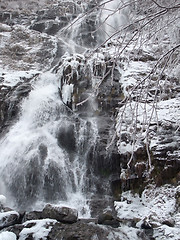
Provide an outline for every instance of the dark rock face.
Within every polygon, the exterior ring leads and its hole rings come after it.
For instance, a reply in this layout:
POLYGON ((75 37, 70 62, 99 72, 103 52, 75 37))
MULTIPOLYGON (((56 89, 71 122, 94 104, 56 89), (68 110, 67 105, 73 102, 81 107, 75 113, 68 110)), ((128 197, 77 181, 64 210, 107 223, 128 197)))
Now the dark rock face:
POLYGON ((170 123, 164 123, 161 125, 157 135, 158 135, 158 145, 152 148, 153 156, 154 171, 152 172, 152 176, 153 176, 158 186, 168 183, 174 184, 178 183, 179 179, 180 166, 179 157, 179 147, 180 132, 177 124, 172 122, 172 123, 168 122, 170 123))
POLYGON ((74 126, 75 125, 71 124, 64 127, 61 127, 58 132, 57 137, 59 146, 65 148, 68 153, 70 153, 75 152, 76 148, 76 143, 75 134, 74 130, 75 132, 74 126))
POLYGON ((33 220, 42 219, 42 211, 33 211, 31 212, 26 212, 23 219, 23 222, 30 221, 28 220, 33 220))
POLYGON ((78 240, 91 239, 95 238, 101 240, 99 239, 104 239, 104 240, 108 239, 108 230, 106 230, 102 229, 95 225, 91 224, 83 223, 83 221, 71 225, 70 228, 68 225, 64 225, 57 223, 53 229, 51 231, 49 235, 49 239, 54 239, 55 236, 57 240, 63 239, 61 238, 68 240, 78 240))

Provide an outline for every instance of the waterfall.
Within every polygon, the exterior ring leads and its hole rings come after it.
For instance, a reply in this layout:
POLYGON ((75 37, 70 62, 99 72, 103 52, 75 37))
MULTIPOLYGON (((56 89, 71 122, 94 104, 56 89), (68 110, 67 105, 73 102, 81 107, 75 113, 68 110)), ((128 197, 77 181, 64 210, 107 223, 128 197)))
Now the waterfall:
POLYGON ((32 83, 33 89, 28 96, 22 103, 19 119, 5 136, 1 139, 0 146, 0 176, 1 184, 4 183, 3 187, 6 195, 10 193, 18 207, 27 209, 33 206, 37 206, 44 202, 51 202, 58 203, 63 202, 78 208, 81 213, 81 209, 84 215, 89 215, 85 197, 86 189, 86 155, 90 147, 96 140, 97 133, 95 124, 87 121, 79 119, 76 115, 69 111, 59 97, 58 86, 58 80, 56 75, 51 73, 43 73, 36 81, 32 83))
POLYGON ((128 0, 120 0, 122 1, 116 0, 108 1, 104 0, 106 1, 102 1, 102 4, 100 17, 101 29, 101 33, 104 37, 104 40, 108 39, 110 37, 116 33, 118 34, 121 28, 129 24, 129 13, 128 0))
MULTIPOLYGON (((93 60, 92 65, 88 70, 85 66, 86 59, 77 54, 93 47, 100 41, 99 31, 95 31, 98 23, 101 23, 107 37, 123 23, 121 15, 126 16, 125 12, 119 10, 119 1, 114 0, 103 5, 91 14, 91 18, 87 21, 89 15, 86 16, 79 12, 79 21, 70 23, 71 27, 66 27, 66 30, 72 33, 68 35, 61 35, 61 30, 57 35, 57 41, 61 41, 66 53, 59 59, 59 63, 48 72, 40 73, 38 77, 34 77, 30 82, 32 90, 22 100, 18 117, 7 133, 0 139, 0 194, 6 194, 9 204, 21 209, 31 209, 36 207, 40 207, 47 202, 72 206, 78 209, 81 215, 86 216, 90 216, 89 208, 87 201, 95 189, 94 183, 97 176, 92 179, 87 178, 93 178, 93 171, 98 174, 98 169, 92 170, 88 169, 91 163, 91 158, 95 166, 103 166, 103 159, 101 164, 97 164, 99 155, 96 152, 96 161, 93 154, 98 140, 98 125, 101 120, 97 120, 94 116, 94 112, 99 110, 93 97, 97 87, 93 85, 93 81, 100 81, 94 72, 93 60), (68 106, 72 99, 74 88, 75 87, 77 100, 76 105, 86 104, 83 110, 87 112, 85 117, 82 118, 68 106), (70 56, 65 70, 63 67, 63 57, 70 56), (83 88, 82 93, 83 98, 79 98, 79 88, 83 88), (74 85, 73 80, 74 75, 76 79, 76 88, 74 85), (72 53, 76 55, 73 60, 72 53), (92 74, 87 73, 92 70, 92 74), (66 40, 69 35, 69 41, 66 40), (92 115, 90 111, 94 111, 92 115)), ((101 132, 106 132, 101 124, 101 132)), ((103 184, 98 183, 101 190, 103 184)), ((104 144, 101 150, 104 154, 104 144)))

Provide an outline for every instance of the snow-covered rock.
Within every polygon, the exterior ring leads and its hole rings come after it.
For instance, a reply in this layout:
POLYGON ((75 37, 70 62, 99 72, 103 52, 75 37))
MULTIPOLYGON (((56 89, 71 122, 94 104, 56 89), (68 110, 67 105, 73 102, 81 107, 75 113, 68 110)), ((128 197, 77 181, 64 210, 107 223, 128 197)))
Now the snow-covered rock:
POLYGON ((56 222, 56 220, 48 219, 45 219, 41 220, 32 220, 28 221, 23 224, 24 228, 23 229, 20 233, 19 236, 19 240, 23 240, 27 238, 28 236, 32 236, 34 240, 35 239, 47 239, 47 237, 52 228, 52 227, 56 222))
POLYGON ((15 234, 11 232, 5 231, 6 232, 1 232, 0 235, 0 240, 16 240, 17 238, 15 234))
POLYGON ((140 228, 146 228, 153 229, 153 236, 158 239, 169 239, 177 240, 180 234, 179 225, 180 221, 177 217, 177 207, 176 203, 177 203, 176 195, 178 191, 178 187, 173 187, 170 185, 165 185, 161 187, 157 188, 156 186, 151 185, 143 191, 142 196, 140 196, 129 191, 122 194, 122 201, 115 201, 115 207, 118 213, 119 219, 123 222, 129 222, 132 226, 132 222, 136 227, 140 228))
POLYGON ((20 215, 19 214, 18 212, 14 211, 8 211, 6 212, 0 212, 0 229, 2 229, 6 227, 8 227, 17 223, 20 215))

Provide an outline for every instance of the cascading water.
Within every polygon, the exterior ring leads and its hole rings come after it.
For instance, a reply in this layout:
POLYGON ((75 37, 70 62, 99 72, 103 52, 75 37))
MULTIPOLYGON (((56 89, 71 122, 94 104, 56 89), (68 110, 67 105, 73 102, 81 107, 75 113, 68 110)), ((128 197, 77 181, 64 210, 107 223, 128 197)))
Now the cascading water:
POLYGON ((111 1, 103 1, 102 4, 104 4, 101 12, 100 19, 102 26, 101 30, 105 40, 106 39, 107 39, 117 32, 118 34, 119 32, 119 30, 124 26, 128 25, 129 21, 129 15, 128 0, 120 0, 122 1, 117 0, 113 0, 111 1))
POLYGON ((58 87, 58 80, 55 74, 49 73, 43 73, 33 85, 33 89, 28 98, 24 99, 22 106, 21 115, 16 123, 5 136, 1 141, 0 147, 1 159, 0 172, 1 180, 4 184, 5 192, 11 194, 19 208, 28 208, 32 207, 32 203, 37 205, 40 200, 45 202, 50 201, 57 202, 65 200, 67 204, 72 205, 80 210, 86 208, 85 214, 88 214, 85 199, 85 195, 86 173, 86 154, 89 148, 96 140, 96 129, 93 125, 84 120, 80 120, 71 112, 67 108, 59 98, 58 87))
MULTIPOLYGON (((1 193, 6 195, 11 203, 16 205, 19 209, 28 209, 36 207, 48 202, 53 202, 59 204, 63 201, 63 205, 69 205, 77 208, 82 216, 90 216, 88 204, 87 205, 88 192, 93 192, 93 179, 88 187, 89 178, 87 177, 92 176, 87 167, 87 159, 90 155, 93 159, 93 152, 96 146, 98 135, 97 123, 94 117, 88 118, 91 114, 86 114, 86 118, 82 119, 78 116, 70 109, 65 105, 71 100, 71 95, 73 92, 73 83, 64 80, 63 84, 60 89, 61 93, 61 99, 59 93, 59 81, 64 73, 62 69, 61 70, 53 71, 40 74, 38 78, 31 81, 32 89, 28 96, 22 102, 18 120, 1 139, 0 144, 0 181, 1 193)), ((98 43, 100 38, 95 24, 101 22, 105 33, 109 36, 112 32, 112 27, 115 31, 121 22, 117 23, 120 16, 118 11, 119 1, 115 0, 109 3, 105 4, 104 9, 98 12, 97 16, 93 15, 93 20, 85 24, 72 25, 75 30, 69 29, 73 34, 71 41, 67 43, 65 37, 62 42, 66 42, 65 47, 67 51, 73 53, 78 48, 84 49, 83 47, 88 45, 92 47, 98 43), (89 27, 84 34, 80 34, 88 24, 89 27), (111 3, 113 8, 109 11, 110 5, 111 3), (114 18, 111 11, 115 11, 114 18), (78 34, 82 39, 77 38, 78 34), (71 47, 67 49, 70 43, 71 47), (77 44, 82 44, 83 46, 77 44)), ((85 92, 85 100, 90 99, 92 104, 91 92, 85 92)), ((81 58, 78 62, 84 62, 81 58)), ((69 70, 69 66, 67 66, 67 73, 69 70)), ((92 65, 91 70, 94 71, 92 65)), ((86 109, 87 113, 90 110, 86 109)))

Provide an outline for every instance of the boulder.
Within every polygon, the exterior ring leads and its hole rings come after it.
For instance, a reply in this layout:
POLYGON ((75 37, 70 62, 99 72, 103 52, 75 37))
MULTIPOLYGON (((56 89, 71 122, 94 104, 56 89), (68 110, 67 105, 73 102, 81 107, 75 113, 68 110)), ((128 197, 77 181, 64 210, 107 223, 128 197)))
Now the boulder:
POLYGON ((78 213, 76 209, 74 209, 66 207, 60 207, 55 205, 47 204, 43 210, 42 213, 42 218, 47 218, 54 219, 61 222, 66 223, 73 223, 77 222, 78 217, 78 213))
POLYGON ((103 213, 98 216, 98 224, 106 225, 110 225, 112 227, 116 228, 120 226, 118 219, 114 217, 111 211, 107 211, 103 213))
POLYGON ((18 223, 20 215, 18 212, 14 211, 10 211, 8 212, 1 212, 0 215, 0 230, 7 227, 11 226, 17 223, 18 223))
POLYGON ((170 218, 171 219, 167 219, 162 222, 162 224, 166 225, 170 227, 174 227, 175 223, 174 219, 170 218))

